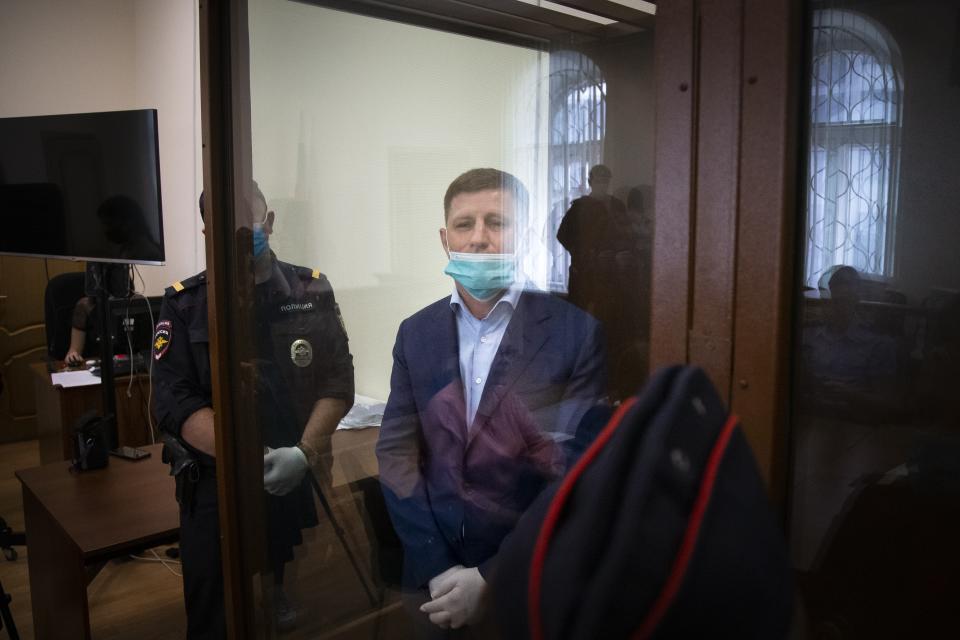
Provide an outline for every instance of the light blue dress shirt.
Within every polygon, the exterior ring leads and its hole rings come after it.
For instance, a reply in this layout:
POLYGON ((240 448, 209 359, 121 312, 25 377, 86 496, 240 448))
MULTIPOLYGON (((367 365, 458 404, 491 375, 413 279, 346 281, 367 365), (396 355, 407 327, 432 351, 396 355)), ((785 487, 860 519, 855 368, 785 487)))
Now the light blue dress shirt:
POLYGON ((459 363, 466 407, 466 423, 471 430, 492 364, 523 289, 522 285, 514 284, 505 293, 486 317, 482 319, 477 318, 469 311, 455 286, 450 302, 456 318, 459 342, 459 363))

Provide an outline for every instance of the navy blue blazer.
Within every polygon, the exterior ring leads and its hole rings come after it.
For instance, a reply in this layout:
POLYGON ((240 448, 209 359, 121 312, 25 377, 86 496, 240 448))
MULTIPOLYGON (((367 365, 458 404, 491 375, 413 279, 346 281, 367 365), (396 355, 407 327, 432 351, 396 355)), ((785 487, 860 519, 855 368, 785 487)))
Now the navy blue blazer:
POLYGON ((448 296, 401 322, 395 345, 391 387, 377 446, 381 483, 389 513, 405 549, 404 586, 419 588, 452 565, 477 566, 486 578, 502 541, 547 482, 563 474, 572 455, 577 427, 585 412, 604 397, 606 386, 606 360, 601 326, 593 317, 564 301, 539 292, 522 293, 493 362, 472 429, 467 430, 465 401, 460 373, 456 319, 448 296))

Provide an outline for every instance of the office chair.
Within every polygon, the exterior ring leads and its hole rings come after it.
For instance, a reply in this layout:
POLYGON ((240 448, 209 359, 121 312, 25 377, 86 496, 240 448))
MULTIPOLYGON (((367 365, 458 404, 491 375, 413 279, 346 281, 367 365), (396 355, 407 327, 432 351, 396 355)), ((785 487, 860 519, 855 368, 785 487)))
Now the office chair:
POLYGON ((57 275, 50 279, 45 290, 45 323, 48 355, 51 360, 61 360, 65 357, 70 345, 73 312, 77 301, 84 296, 84 285, 85 275, 81 272, 71 272, 57 275))
MULTIPOLYGON (((25 546, 25 534, 13 532, 4 519, 0 516, 0 546, 7 561, 14 561, 19 556, 13 546, 25 546)), ((5 592, 2 582, 0 580, 0 630, 6 627, 10 640, 18 640, 19 636, 10 609, 11 596, 5 592)))
MULTIPOLYGON (((17 559, 17 553, 13 546, 25 546, 25 534, 13 532, 4 519, 0 516, 0 546, 7 561, 13 561, 17 559)), ((19 640, 19 636, 9 607, 12 597, 4 591, 2 581, 0 581, 0 631, 6 626, 10 640, 19 640)), ((0 395, 5 387, 2 374, 0 374, 0 395)))

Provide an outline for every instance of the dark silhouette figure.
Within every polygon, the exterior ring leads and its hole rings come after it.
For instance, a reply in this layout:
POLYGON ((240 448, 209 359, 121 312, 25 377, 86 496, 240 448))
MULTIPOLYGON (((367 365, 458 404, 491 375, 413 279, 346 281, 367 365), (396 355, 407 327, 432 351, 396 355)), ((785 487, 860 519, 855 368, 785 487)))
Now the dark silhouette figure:
POLYGON ((642 197, 637 189, 631 190, 631 210, 622 201, 609 194, 612 172, 604 165, 595 165, 590 172, 588 182, 591 188, 590 194, 574 200, 560 225, 556 238, 570 254, 568 301, 593 315, 603 324, 609 357, 609 392, 613 399, 620 399, 636 392, 644 377, 648 347, 649 300, 649 224, 645 242, 642 234, 644 230, 642 197))
POLYGON ((878 331, 859 309, 862 298, 861 279, 857 271, 849 266, 841 266, 828 272, 829 299, 821 306, 821 315, 805 325, 802 344, 804 366, 801 381, 803 392, 809 398, 806 405, 828 417, 868 423, 880 420, 888 420, 899 411, 899 389, 896 383, 897 364, 897 347, 893 338, 878 331))
POLYGON ((118 246, 117 259, 161 260, 163 255, 159 245, 152 235, 147 225, 143 211, 136 201, 126 196, 119 195, 108 198, 98 208, 97 215, 104 227, 104 233, 108 241, 118 246))

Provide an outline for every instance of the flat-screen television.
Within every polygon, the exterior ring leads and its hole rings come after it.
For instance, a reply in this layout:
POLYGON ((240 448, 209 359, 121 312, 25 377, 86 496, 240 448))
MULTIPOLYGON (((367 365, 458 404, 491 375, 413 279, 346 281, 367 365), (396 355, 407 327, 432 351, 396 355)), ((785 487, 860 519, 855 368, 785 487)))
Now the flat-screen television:
POLYGON ((0 118, 0 254, 66 258, 102 262, 160 265, 165 261, 160 191, 157 113, 154 109, 24 117, 0 118))

